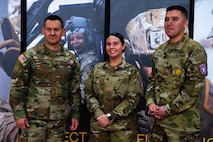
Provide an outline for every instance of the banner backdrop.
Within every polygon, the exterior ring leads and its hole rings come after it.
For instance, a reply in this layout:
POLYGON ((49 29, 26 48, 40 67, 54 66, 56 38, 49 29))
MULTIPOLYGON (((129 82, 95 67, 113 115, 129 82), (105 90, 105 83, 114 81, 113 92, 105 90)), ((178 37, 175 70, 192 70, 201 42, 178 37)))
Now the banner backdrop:
POLYGON ((194 39, 200 43, 205 49, 207 53, 208 57, 208 74, 207 78, 211 80, 212 84, 213 82, 213 65, 212 67, 213 61, 213 22, 213 1, 211 0, 197 0, 195 1, 194 14, 194 36, 193 34, 194 39))
POLYGON ((213 140, 213 124, 212 119, 213 121, 213 65, 212 67, 213 61, 213 1, 211 0, 195 0, 194 11, 194 39, 200 43, 204 48, 206 50, 207 56, 208 72, 208 76, 206 77, 205 86, 200 96, 200 102, 201 122, 201 135, 202 141, 209 141, 213 140))
MULTIPOLYGON (((103 56, 104 32, 104 20, 105 4, 104 2, 95 0, 96 1, 90 0, 74 0, 70 1, 52 0, 45 1, 41 0, 27 0, 27 19, 26 17, 27 23, 27 48, 30 48, 42 42, 43 42, 43 36, 41 32, 42 27, 44 18, 51 14, 54 14, 60 16, 64 22, 65 26, 66 26, 66 22, 74 22, 76 27, 78 24, 83 24, 85 23, 81 23, 81 20, 85 20, 88 22, 84 25, 78 25, 81 26, 85 26, 89 37, 91 41, 94 45, 96 49, 95 50, 97 53, 100 60, 103 60, 103 56)), ((62 45, 69 48, 69 44, 67 42, 67 38, 66 35, 62 41, 62 45)))
POLYGON ((127 47, 125 53, 125 57, 128 62, 132 64, 138 68, 144 81, 144 86, 147 87, 148 77, 151 73, 151 54, 154 52, 155 48, 168 39, 164 31, 164 23, 165 11, 168 6, 175 5, 180 5, 184 6, 187 10, 189 14, 189 20, 190 18, 190 14, 191 6, 190 8, 191 0, 164 0, 158 1, 152 0, 146 1, 148 0, 111 0, 110 7, 110 32, 118 32, 124 35, 126 39, 126 43, 127 47))
POLYGON ((21 10, 20 6, 21 6, 20 0, 1 0, 0 3, 1 7, 0 12, 0 62, 0 141, 3 142, 15 142, 17 139, 18 129, 16 126, 11 108, 9 104, 9 100, 11 84, 12 79, 13 75, 13 69, 20 51, 20 47, 21 27, 21 14, 20 10, 21 10))
POLYGON ((9 96, 10 85, 13 74, 13 68, 17 60, 17 58, 20 52, 20 48, 21 24, 20 4, 20 0, 16 1, 1 0, 0 2, 1 6, 0 13, 0 25, 1 23, 0 32, 0 70, 0 98, 5 101, 8 102, 9 96))

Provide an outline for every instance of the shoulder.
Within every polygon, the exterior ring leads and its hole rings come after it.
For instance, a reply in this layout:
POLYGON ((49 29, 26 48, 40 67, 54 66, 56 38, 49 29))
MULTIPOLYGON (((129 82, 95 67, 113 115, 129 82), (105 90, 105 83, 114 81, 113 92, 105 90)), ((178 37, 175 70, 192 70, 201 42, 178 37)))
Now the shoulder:
POLYGON ((30 58, 32 56, 36 55, 38 53, 42 52, 43 48, 44 48, 42 44, 35 46, 26 50, 23 54, 27 57, 30 58))
POLYGON ((123 59, 124 65, 125 66, 123 67, 128 68, 132 70, 137 70, 137 68, 133 65, 129 63, 124 60, 123 59))
POLYGON ((204 48, 202 47, 200 43, 191 38, 187 35, 185 35, 183 41, 188 50, 193 50, 191 51, 196 50, 194 51, 198 50, 201 50, 205 52, 204 48))
POLYGON ((131 75, 135 74, 138 74, 139 76, 139 72, 137 68, 133 65, 129 63, 124 60, 123 59, 120 69, 124 71, 121 71, 126 74, 130 74, 128 75, 133 74, 131 75))
POLYGON ((192 55, 196 56, 199 58, 201 57, 198 57, 199 56, 207 56, 205 49, 202 47, 200 43, 190 38, 187 44, 186 45, 187 48, 185 49, 187 49, 189 54, 192 55))
POLYGON ((74 53, 68 49, 63 47, 63 50, 66 55, 67 56, 73 58, 71 59, 76 59, 76 57, 74 53))
POLYGON ((104 67, 107 63, 107 61, 103 62, 98 62, 98 63, 94 65, 94 69, 99 69, 104 67))
POLYGON ((29 49, 26 50, 26 51, 19 55, 18 59, 21 64, 26 63, 32 59, 34 55, 35 56, 36 55, 39 48, 39 46, 34 46, 36 47, 33 47, 29 49))
POLYGON ((158 46, 155 50, 153 54, 154 55, 159 52, 162 53, 162 51, 165 51, 166 46, 167 48, 168 42, 169 41, 167 41, 163 43, 158 46))

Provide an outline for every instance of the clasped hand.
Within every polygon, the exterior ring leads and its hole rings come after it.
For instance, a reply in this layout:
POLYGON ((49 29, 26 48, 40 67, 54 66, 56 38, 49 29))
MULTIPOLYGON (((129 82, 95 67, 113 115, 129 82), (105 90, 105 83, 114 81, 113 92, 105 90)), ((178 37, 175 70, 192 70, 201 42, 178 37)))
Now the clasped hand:
POLYGON ((112 123, 113 122, 108 119, 107 114, 102 114, 104 115, 100 115, 97 119, 98 123, 103 127, 106 127, 112 124, 112 123))
POLYGON ((149 106, 149 110, 151 115, 158 119, 162 119, 166 117, 167 115, 166 110, 165 112, 164 106, 159 106, 154 104, 150 104, 149 106))

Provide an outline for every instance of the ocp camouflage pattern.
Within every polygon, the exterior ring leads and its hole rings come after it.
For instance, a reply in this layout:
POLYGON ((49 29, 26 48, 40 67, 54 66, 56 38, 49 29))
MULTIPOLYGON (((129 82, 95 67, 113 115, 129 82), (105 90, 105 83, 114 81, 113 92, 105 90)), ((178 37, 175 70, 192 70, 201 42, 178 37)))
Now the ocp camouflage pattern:
POLYGON ((42 44, 26 51, 20 55, 16 64, 14 68, 14 77, 12 81, 10 103, 13 109, 16 121, 18 119, 27 117, 35 119, 46 120, 53 120, 66 119, 71 111, 73 118, 79 119, 80 92, 79 86, 80 84, 79 78, 80 74, 80 68, 79 63, 73 53, 62 47, 53 57, 51 54, 46 48, 44 44, 42 44))
POLYGON ((193 40, 186 34, 182 40, 177 44, 170 44, 166 42, 157 48, 152 58, 153 62, 152 75, 150 79, 146 94, 147 105, 154 103, 158 105, 164 105, 167 112, 169 116, 161 120, 156 119, 157 123, 164 127, 177 130, 184 131, 199 131, 200 127, 199 124, 200 118, 198 108, 199 95, 203 86, 205 76, 207 76, 207 56, 205 51, 199 43, 193 40))
POLYGON ((122 63, 115 67, 110 67, 109 62, 104 62, 96 64, 94 68, 89 75, 88 79, 85 85, 86 100, 89 111, 92 113, 91 124, 91 128, 95 128, 100 129, 107 131, 114 131, 130 129, 136 130, 136 120, 134 110, 138 103, 140 98, 143 94, 141 83, 141 79, 139 73, 135 67, 129 64, 123 59, 122 63), (114 119, 112 125, 105 128, 99 126, 96 119, 101 115, 106 113, 110 113, 114 119))

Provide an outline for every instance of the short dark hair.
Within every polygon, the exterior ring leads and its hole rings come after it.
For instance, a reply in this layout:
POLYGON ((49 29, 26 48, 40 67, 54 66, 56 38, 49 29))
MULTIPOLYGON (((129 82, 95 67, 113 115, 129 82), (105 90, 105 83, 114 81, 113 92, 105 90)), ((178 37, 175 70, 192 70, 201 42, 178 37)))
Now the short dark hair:
POLYGON ((188 13, 186 9, 187 8, 182 7, 184 6, 177 5, 173 5, 175 6, 171 6, 166 9, 166 12, 174 10, 178 10, 182 12, 186 18, 187 20, 188 18, 188 13))
POLYGON ((120 40, 123 46, 124 42, 124 38, 122 34, 118 33, 112 33, 109 35, 115 36, 120 39, 120 40))
POLYGON ((59 20, 61 24, 61 27, 64 28, 64 24, 63 21, 59 16, 55 15, 51 15, 47 16, 44 20, 44 25, 42 26, 45 26, 46 21, 49 20, 59 20))

